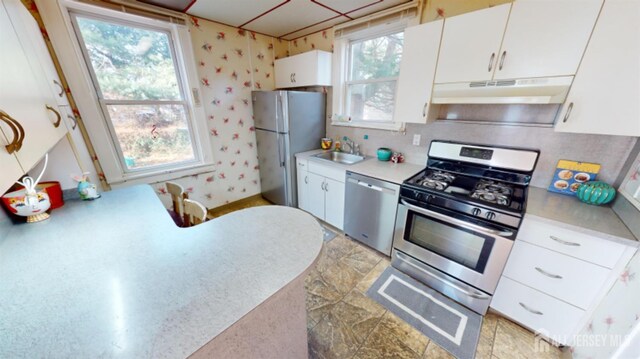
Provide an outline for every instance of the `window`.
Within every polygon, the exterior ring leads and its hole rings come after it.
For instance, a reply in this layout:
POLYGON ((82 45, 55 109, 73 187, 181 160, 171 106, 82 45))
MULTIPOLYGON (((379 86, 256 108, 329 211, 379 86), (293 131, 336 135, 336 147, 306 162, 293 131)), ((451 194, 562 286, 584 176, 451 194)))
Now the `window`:
POLYGON ((204 109, 200 99, 198 77, 188 26, 180 15, 157 13, 151 8, 131 14, 118 8, 75 1, 60 0, 43 5, 47 13, 56 13, 55 6, 60 9, 60 16, 52 16, 53 28, 67 31, 51 31, 51 37, 68 51, 60 51, 60 62, 66 74, 78 108, 82 114, 87 132, 103 168, 106 181, 115 186, 125 183, 150 183, 215 170, 204 109))
POLYGON ((404 124, 394 117, 397 84, 404 45, 404 29, 409 26, 419 25, 420 16, 419 1, 411 1, 376 13, 372 15, 334 26, 334 51, 332 61, 332 110, 331 125, 370 128, 397 131, 404 130, 404 124))
POLYGON ((404 31, 350 42, 348 52, 348 72, 346 84, 346 110, 352 121, 361 122, 359 121, 385 122, 389 123, 393 121, 393 114, 395 102, 396 85, 399 72, 403 46, 403 39, 404 31))
POLYGON ((134 171, 155 167, 195 161, 194 141, 190 127, 190 117, 174 55, 175 49, 171 40, 171 33, 165 30, 153 29, 80 14, 73 14, 82 49, 87 60, 100 104, 114 143, 126 171, 134 171))

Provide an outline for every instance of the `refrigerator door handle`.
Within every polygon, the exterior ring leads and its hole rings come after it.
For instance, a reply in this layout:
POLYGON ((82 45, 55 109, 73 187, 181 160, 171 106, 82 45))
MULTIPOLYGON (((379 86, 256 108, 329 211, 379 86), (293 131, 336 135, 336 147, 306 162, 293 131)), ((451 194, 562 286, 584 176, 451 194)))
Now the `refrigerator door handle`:
POLYGON ((284 167, 285 165, 285 161, 284 154, 285 156, 284 140, 284 136, 280 134, 278 134, 278 158, 280 163, 280 167, 284 167))
POLYGON ((287 96, 283 92, 279 92, 279 93, 276 99, 277 103, 276 108, 276 131, 279 133, 284 133, 289 132, 288 125, 287 117, 288 115, 286 111, 287 102, 284 96, 287 96))

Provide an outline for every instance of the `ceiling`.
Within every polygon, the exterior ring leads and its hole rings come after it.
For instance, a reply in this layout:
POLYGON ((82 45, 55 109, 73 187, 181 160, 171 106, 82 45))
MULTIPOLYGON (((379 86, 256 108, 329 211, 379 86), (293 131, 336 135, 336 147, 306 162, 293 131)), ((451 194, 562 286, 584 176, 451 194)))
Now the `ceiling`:
POLYGON ((337 24, 361 17, 411 0, 258 0, 139 0, 144 2, 183 12, 188 14, 271 36, 292 40, 301 37, 329 28, 337 24))

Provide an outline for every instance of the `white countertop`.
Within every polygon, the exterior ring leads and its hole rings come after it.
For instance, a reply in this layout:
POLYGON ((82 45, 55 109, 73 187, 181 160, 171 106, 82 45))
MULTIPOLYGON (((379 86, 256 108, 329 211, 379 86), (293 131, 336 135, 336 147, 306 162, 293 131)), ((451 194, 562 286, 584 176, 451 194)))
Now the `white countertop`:
POLYGON ((379 161, 374 157, 366 157, 365 161, 350 165, 341 164, 313 157, 314 155, 325 151, 322 150, 313 150, 296 154, 296 158, 311 160, 320 163, 327 164, 356 173, 394 183, 401 184, 405 180, 424 169, 427 164, 419 165, 408 163, 404 163, 396 164, 389 161, 385 162, 379 161))
MULTIPOLYGON (((627 244, 636 245, 638 240, 609 206, 595 206, 580 202, 577 198, 550 192, 545 189, 529 186, 526 214, 540 217, 617 237, 635 242, 627 244)), ((323 150, 313 150, 296 154, 297 158, 315 161, 364 175, 399 184, 423 169, 425 166, 407 163, 397 164, 379 161, 373 157, 367 157, 364 161, 351 165, 345 165, 313 157, 313 155, 323 152, 323 150)))
POLYGON ((293 280, 306 272, 319 255, 323 243, 321 227, 314 218, 300 210, 277 206, 258 207, 235 212, 191 228, 177 228, 150 186, 136 186, 104 193, 102 198, 94 201, 69 201, 60 209, 53 211, 50 219, 40 223, 11 225, 5 237, 0 240, 0 358, 37 357, 53 357, 184 358, 193 353, 293 280))
POLYGON ((528 193, 526 214, 553 220, 586 229, 634 241, 637 245, 637 240, 623 222, 609 206, 597 206, 584 203, 579 200, 575 197, 556 193, 550 192, 545 189, 534 187, 529 187, 528 193))

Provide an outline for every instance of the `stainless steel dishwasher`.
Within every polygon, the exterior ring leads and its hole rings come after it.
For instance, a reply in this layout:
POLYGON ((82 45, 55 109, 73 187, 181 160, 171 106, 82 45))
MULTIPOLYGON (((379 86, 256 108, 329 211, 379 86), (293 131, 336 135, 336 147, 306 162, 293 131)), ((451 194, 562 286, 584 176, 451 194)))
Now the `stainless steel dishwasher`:
POLYGON ((391 253, 395 222, 400 186, 392 183, 346 171, 346 185, 344 230, 347 235, 390 257, 391 253))

